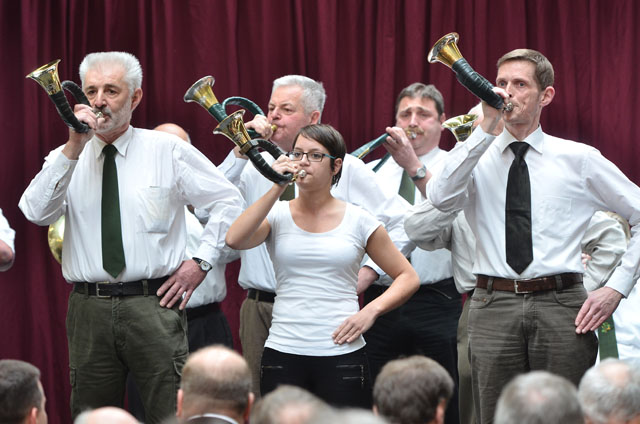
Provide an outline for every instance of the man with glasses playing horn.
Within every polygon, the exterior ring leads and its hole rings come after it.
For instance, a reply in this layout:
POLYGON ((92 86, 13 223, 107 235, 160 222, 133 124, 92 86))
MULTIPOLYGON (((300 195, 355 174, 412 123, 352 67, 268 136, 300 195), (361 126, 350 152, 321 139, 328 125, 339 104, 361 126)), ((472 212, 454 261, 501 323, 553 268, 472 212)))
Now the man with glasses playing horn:
POLYGON ((544 134, 540 125, 541 110, 551 103, 555 94, 553 67, 546 57, 534 50, 518 49, 505 54, 498 62, 496 92, 515 106, 511 112, 499 111, 483 103, 484 120, 466 141, 457 145, 446 157, 443 169, 430 180, 427 186, 427 195, 435 206, 444 211, 463 209, 476 238, 477 253, 474 269, 477 279, 475 292, 471 299, 468 330, 473 384, 478 387, 477 418, 482 424, 492 422, 496 403, 501 390, 515 375, 533 370, 546 370, 565 377, 576 384, 596 359, 597 341, 593 332, 616 308, 622 297, 628 295, 639 275, 640 251, 638 224, 640 220, 640 189, 593 147, 544 134), (604 287, 587 294, 582 282, 581 240, 592 216, 598 209, 615 211, 629 221, 632 228, 631 240, 621 262, 604 287), (501 118, 506 126, 502 133, 496 130, 501 118))
MULTIPOLYGON (((244 354, 252 373, 254 390, 260 387, 260 365, 264 344, 269 334, 276 283, 274 270, 265 246, 261 245, 252 249, 242 251, 239 284, 248 291, 248 296, 242 305, 240 313, 240 338, 244 354)), ((319 123, 327 96, 322 84, 307 77, 298 75, 289 75, 274 80, 267 117, 258 116, 246 126, 255 130, 287 152, 291 150, 296 136, 300 129, 309 124, 319 123), (271 125, 276 125, 276 131, 272 132, 271 125)), ((381 188, 376 182, 374 174, 360 160, 348 154, 344 160, 341 181, 330 191, 336 198, 363 207, 384 224, 396 246, 406 255, 411 248, 403 228, 404 204, 397 194, 381 188)), ((259 173, 235 148, 220 166, 227 178, 239 187, 248 205, 252 204, 268 191, 273 184, 259 173)), ((295 197, 294 184, 280 198, 289 200, 295 197)), ((270 163, 274 160, 265 154, 265 159, 270 163)))
POLYGON ((67 142, 49 154, 42 169, 23 194, 19 206, 29 221, 46 226, 64 214, 66 222, 62 261, 63 276, 74 287, 69 300, 67 327, 71 387, 71 411, 74 418, 84 409, 105 406, 122 406, 126 375, 130 371, 139 388, 149 423, 158 422, 175 412, 181 370, 188 353, 184 308, 194 290, 203 280, 210 266, 230 251, 224 246, 224 236, 232 221, 241 213, 243 204, 240 194, 204 155, 174 135, 132 127, 130 123, 133 111, 142 99, 142 69, 137 59, 129 53, 107 52, 88 54, 80 65, 81 85, 92 107, 77 103, 74 115, 91 128, 84 134, 70 130, 67 142), (184 207, 187 203, 222 218, 207 222, 195 258, 185 260, 186 234, 184 207))
MULTIPOLYGON (((364 336, 367 341, 367 350, 374 380, 386 362, 403 356, 424 355, 438 362, 448 371, 457 386, 448 405, 444 420, 448 423, 458 423, 457 327, 462 308, 461 296, 456 285, 462 283, 454 280, 451 253, 447 248, 428 251, 417 247, 411 254, 410 261, 420 278, 421 287, 405 304, 379 318, 364 336)), ((443 159, 447 152, 438 148, 445 119, 443 96, 435 86, 414 82, 400 92, 396 101, 396 126, 387 128, 388 137, 384 145, 392 157, 379 168, 376 174, 378 184, 398 193, 409 202, 405 210, 409 209, 410 204, 417 204, 424 200, 424 190, 430 173, 443 159)), ((365 304, 372 302, 386 290, 391 282, 387 276, 375 273, 373 277, 376 281, 365 291, 364 298, 365 304)), ((374 274, 374 267, 363 270, 374 274)), ((373 168, 379 161, 374 161, 368 164, 373 168)))

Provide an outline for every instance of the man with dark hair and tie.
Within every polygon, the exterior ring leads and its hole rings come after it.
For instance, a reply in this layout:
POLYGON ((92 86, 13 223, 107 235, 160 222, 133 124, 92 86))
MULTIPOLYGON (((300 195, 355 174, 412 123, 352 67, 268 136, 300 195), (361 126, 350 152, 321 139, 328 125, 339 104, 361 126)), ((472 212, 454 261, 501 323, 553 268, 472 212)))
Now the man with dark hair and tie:
MULTIPOLYGON (((407 302, 396 309, 379 317, 365 335, 373 381, 387 362, 404 356, 417 355, 427 356, 436 361, 448 371, 456 387, 458 383, 457 362, 457 327, 462 308, 460 281, 454 281, 451 252, 443 247, 430 252, 417 247, 410 255, 410 260, 420 279, 420 288, 407 302)), ((432 171, 440 167, 447 153, 439 145, 443 129, 442 124, 446 119, 443 96, 435 86, 416 82, 406 87, 398 94, 395 107, 396 115, 396 126, 387 128, 388 137, 384 146, 392 157, 380 166, 376 174, 377 183, 390 191, 398 192, 407 202, 406 208, 424 201, 425 186, 432 171)), ((360 272, 373 274, 369 279, 375 281, 364 291, 364 301, 367 305, 384 292, 391 283, 391 279, 370 262, 360 272)), ((446 423, 459 423, 457 387, 448 405, 446 423)), ((367 164, 372 168, 377 167, 380 161, 374 161, 367 164)))
POLYGON ((67 142, 49 154, 43 167, 23 194, 19 206, 29 220, 39 225, 48 225, 64 214, 66 222, 62 257, 63 277, 74 286, 69 299, 67 327, 71 389, 71 411, 74 418, 84 409, 105 406, 122 407, 126 375, 130 372, 139 388, 149 424, 175 413, 180 374, 188 353, 184 307, 213 264, 230 253, 224 244, 225 232, 244 207, 241 195, 203 154, 174 135, 131 127, 131 118, 142 97, 142 69, 137 59, 129 53, 106 52, 88 54, 79 66, 82 88, 91 105, 76 104, 75 116, 91 128, 86 134, 69 130, 67 142), (185 260, 186 239, 185 207, 189 204, 221 218, 209 221, 203 232, 200 245, 193 258, 185 260))
POLYGON ((436 207, 445 211, 462 209, 477 239, 474 272, 477 276, 476 289, 471 299, 468 330, 473 384, 477 387, 476 418, 482 423, 491 422, 500 391, 514 375, 533 370, 546 370, 565 377, 576 384, 596 359, 597 340, 593 331, 614 311, 622 297, 628 295, 639 275, 640 251, 640 235, 636 226, 640 221, 640 189, 596 149, 587 145, 551 136, 543 132, 539 122, 542 109, 550 104, 555 95, 553 67, 546 57, 534 50, 518 49, 504 55, 498 62, 496 92, 515 107, 510 111, 499 111, 483 103, 484 121, 464 143, 459 143, 448 155, 442 170, 427 183, 427 196, 436 207), (632 236, 627 252, 605 286, 588 294, 582 283, 581 240, 595 210, 612 210, 623 216, 632 226, 632 236), (495 129, 501 118, 506 126, 501 133, 495 129))

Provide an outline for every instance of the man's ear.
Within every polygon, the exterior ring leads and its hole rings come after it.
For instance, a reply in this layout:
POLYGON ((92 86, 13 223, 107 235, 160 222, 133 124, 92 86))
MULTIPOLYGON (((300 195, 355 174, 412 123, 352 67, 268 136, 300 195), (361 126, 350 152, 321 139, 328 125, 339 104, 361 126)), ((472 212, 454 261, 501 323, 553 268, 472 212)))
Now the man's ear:
POLYGON ((555 91, 554 87, 550 86, 549 86, 542 91, 541 96, 541 106, 544 107, 551 103, 555 95, 555 91))
POLYGON ((310 116, 310 124, 315 124, 319 123, 320 117, 320 112, 316 110, 317 111, 313 111, 310 116))
POLYGON ((30 424, 36 424, 39 411, 36 407, 32 407, 27 417, 27 418, 26 422, 30 424))
POLYGON ((447 404, 446 400, 442 399, 438 404, 436 408, 436 414, 434 419, 434 423, 439 424, 444 424, 445 412, 447 405, 447 404))
POLYGON ((177 399, 176 403, 177 403, 176 417, 181 417, 183 412, 183 398, 184 394, 182 389, 179 389, 177 393, 177 399))
POLYGON ((247 406, 243 414, 243 415, 245 422, 249 422, 250 413, 252 409, 255 398, 255 397, 254 393, 250 392, 248 395, 248 399, 247 406))
POLYGON ((143 95, 143 92, 141 88, 137 88, 134 92, 132 98, 132 107, 131 105, 132 112, 137 107, 141 100, 143 95))

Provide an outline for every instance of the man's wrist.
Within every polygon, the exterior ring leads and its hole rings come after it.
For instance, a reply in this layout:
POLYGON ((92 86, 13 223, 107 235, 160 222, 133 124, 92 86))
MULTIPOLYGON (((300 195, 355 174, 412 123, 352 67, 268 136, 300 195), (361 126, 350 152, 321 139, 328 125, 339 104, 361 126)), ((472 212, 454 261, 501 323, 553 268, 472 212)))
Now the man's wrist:
POLYGON ((191 258, 193 259, 200 269, 206 273, 207 273, 211 270, 212 266, 210 263, 202 259, 195 257, 191 258))

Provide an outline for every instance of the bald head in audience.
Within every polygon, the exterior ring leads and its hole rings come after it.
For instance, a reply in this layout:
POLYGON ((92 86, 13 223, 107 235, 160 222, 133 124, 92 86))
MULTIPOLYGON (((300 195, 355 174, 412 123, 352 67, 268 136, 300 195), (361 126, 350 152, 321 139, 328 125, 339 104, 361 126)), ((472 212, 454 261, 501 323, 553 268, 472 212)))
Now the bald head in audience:
POLYGON ((616 359, 606 359, 593 367, 586 372, 579 385, 579 396, 585 415, 585 422, 589 424, 640 423, 640 365, 616 359))
POLYGON ((103 407, 84 412, 77 416, 73 424, 138 424, 138 421, 130 414, 125 410, 115 407, 103 407))
POLYGON ((177 399, 177 415, 181 422, 185 422, 196 417, 213 414, 221 415, 242 423, 248 419, 254 397, 251 391, 251 376, 246 362, 243 357, 234 351, 221 345, 215 345, 203 348, 190 355, 182 371, 181 387, 178 392, 177 399))
POLYGON ((250 422, 253 424, 304 424, 308 423, 310 419, 321 411, 330 410, 329 406, 323 401, 304 389, 295 386, 287 385, 281 385, 275 390, 269 393, 260 400, 252 412, 250 422))
POLYGON ((169 133, 177 136, 191 144, 190 138, 186 131, 181 127, 175 124, 171 123, 164 123, 155 127, 154 130, 169 133))

